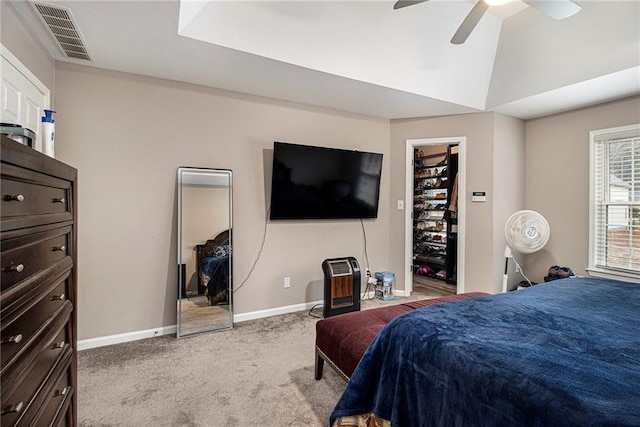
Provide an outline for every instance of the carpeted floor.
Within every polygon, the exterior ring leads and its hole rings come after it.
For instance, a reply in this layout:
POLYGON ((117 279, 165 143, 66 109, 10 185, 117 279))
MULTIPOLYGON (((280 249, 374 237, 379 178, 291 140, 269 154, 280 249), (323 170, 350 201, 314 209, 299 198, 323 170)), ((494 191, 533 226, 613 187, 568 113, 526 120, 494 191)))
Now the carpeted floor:
MULTIPOLYGON (((82 351, 78 355, 78 421, 80 426, 249 426, 327 426, 330 413, 346 385, 331 368, 325 367, 323 380, 314 380, 314 356, 315 324, 319 319, 305 311, 239 323, 231 330, 178 339, 171 335, 82 351)), ((416 291, 410 298, 398 298, 392 301, 372 300, 363 302, 363 309, 429 297, 416 291)), ((313 312, 319 316, 322 310, 318 309, 313 312)))

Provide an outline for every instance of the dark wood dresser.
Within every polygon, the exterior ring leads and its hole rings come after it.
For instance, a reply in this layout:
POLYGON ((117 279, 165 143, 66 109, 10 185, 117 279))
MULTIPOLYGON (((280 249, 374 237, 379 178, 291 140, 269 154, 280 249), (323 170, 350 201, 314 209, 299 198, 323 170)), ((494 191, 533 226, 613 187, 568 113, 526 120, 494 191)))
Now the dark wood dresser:
POLYGON ((77 374, 76 297, 77 293, 76 256, 77 249, 76 216, 77 209, 76 184, 77 171, 71 167, 1 135, 1 222, 1 295, 0 300, 1 356, 1 425, 72 426, 76 424, 77 405, 76 400, 77 374))

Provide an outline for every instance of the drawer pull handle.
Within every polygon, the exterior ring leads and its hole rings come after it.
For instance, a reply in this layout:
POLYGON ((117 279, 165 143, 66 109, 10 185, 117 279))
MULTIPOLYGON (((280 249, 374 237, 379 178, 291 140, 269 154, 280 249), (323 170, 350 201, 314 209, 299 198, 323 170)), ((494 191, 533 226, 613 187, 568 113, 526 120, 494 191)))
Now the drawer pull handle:
POLYGON ((5 343, 19 343, 21 342, 23 338, 22 334, 18 334, 16 335, 10 336, 6 338, 3 338, 1 342, 4 344, 5 343))
POLYGON ((65 342, 63 341, 59 342, 61 343, 53 343, 51 347, 51 349, 61 349, 65 346, 65 342))
POLYGON ((13 201, 22 202, 26 199, 25 198, 23 194, 19 194, 15 195, 6 195, 4 198, 4 200, 9 201, 13 201))
POLYGON ((63 396, 64 396, 68 393, 71 388, 71 386, 67 386, 60 390, 56 390, 54 393, 54 397, 63 396))
POLYGON ((9 272, 22 272, 24 269, 25 268, 23 264, 16 264, 18 265, 13 264, 9 266, 4 268, 3 270, 9 272))
POLYGON ((57 246, 53 247, 53 251, 65 251, 66 248, 65 245, 60 245, 62 246, 57 246))
POLYGON ((24 401, 23 403, 22 401, 17 404, 13 405, 7 405, 2 408, 1 415, 3 415, 11 413, 20 413, 24 408, 24 401))
POLYGON ((59 198, 55 198, 53 199, 53 203, 63 203, 65 202, 65 198, 63 197, 59 198))
POLYGON ((66 297, 67 296, 63 293, 59 295, 53 295, 51 298, 52 301, 64 301, 66 297))

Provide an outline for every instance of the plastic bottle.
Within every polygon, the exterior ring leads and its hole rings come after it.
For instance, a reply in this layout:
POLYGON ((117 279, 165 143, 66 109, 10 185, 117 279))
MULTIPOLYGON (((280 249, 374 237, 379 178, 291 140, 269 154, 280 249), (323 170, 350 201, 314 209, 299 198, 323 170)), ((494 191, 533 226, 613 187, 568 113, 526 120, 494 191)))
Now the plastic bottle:
POLYGON ((50 157, 54 157, 54 150, 55 128, 55 121, 51 115, 57 111, 49 110, 44 109, 44 114, 46 115, 42 117, 42 152, 50 157))

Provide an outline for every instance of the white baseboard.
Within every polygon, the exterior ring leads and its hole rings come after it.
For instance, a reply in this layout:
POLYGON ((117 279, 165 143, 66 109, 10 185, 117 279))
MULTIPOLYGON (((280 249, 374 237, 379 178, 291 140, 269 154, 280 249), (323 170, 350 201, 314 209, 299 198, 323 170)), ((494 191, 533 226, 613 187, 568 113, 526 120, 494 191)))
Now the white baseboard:
MULTIPOLYGON (((78 341, 77 347, 78 351, 105 346, 117 344, 165 335, 177 334, 177 325, 171 325, 152 329, 94 338, 78 341)), ((304 310, 311 310, 314 306, 323 304, 323 300, 269 309, 234 315, 234 323, 278 315, 291 313, 304 310)))
POLYGON ((164 335, 176 334, 176 325, 168 326, 151 329, 120 334, 94 338, 78 341, 77 346, 78 351, 105 346, 139 340, 164 335))
MULTIPOLYGON (((160 336, 176 334, 177 330, 177 325, 171 325, 157 328, 120 334, 94 338, 78 341, 77 347, 79 351, 105 346, 117 344, 160 336)), ((306 310, 311 310, 314 306, 323 306, 323 300, 316 301, 262 310, 234 315, 234 323, 236 323, 268 317, 296 312, 306 310)), ((371 291, 364 295, 364 299, 369 299, 374 298, 374 292, 371 291)), ((396 290, 395 295, 400 296, 404 296, 404 291, 400 291, 396 290)))
POLYGON ((323 305, 323 301, 313 301, 315 302, 310 302, 292 305, 269 309, 246 313, 238 314, 234 314, 234 321, 235 323, 278 315, 291 313, 306 310, 311 310, 314 306, 323 305))

